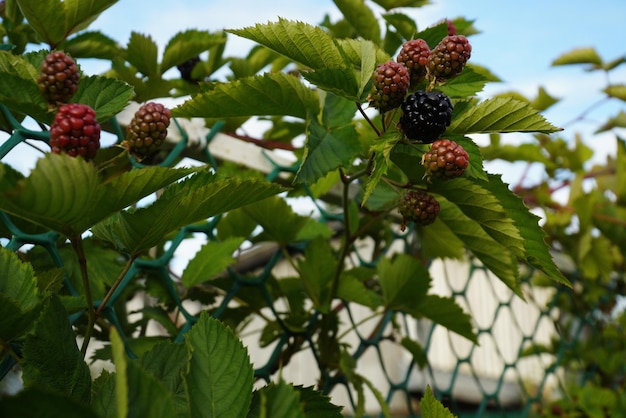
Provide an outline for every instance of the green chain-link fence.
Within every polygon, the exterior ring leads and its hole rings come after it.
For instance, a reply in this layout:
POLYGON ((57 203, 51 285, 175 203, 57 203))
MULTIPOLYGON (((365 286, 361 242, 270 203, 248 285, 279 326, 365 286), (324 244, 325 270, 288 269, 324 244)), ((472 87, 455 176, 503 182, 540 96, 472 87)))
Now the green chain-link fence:
MULTIPOLYGON (((546 346, 557 334, 560 318, 556 302, 561 297, 567 297, 569 290, 531 286, 532 271, 527 271, 525 281, 527 301, 523 301, 471 259, 464 263, 434 263, 431 267, 435 292, 454 296, 474 320, 480 345, 475 345, 431 323, 389 313, 374 327, 367 320, 369 313, 363 307, 347 304, 341 305, 341 331, 352 330, 349 361, 356 362, 361 373, 373 382, 372 392, 378 390, 397 416, 420 416, 417 401, 427 385, 459 416, 528 416, 538 409, 545 396, 556 395, 563 382, 560 366, 566 354, 587 327, 587 318, 582 318, 566 339, 562 334, 556 354, 533 354, 530 347, 546 346), (393 350, 400 335, 411 336, 422 344, 428 363, 421 369, 411 357, 393 350)), ((231 267, 219 280, 224 291, 211 307, 212 314, 220 319, 227 310, 237 309, 241 295, 253 293, 265 306, 263 312, 267 322, 272 322, 270 344, 257 352, 251 348, 251 354, 256 366, 255 374, 259 379, 270 380, 278 371, 287 377, 289 367, 300 368, 295 373, 307 380, 320 383, 321 389, 347 405, 347 413, 357 407, 357 396, 349 386, 346 377, 328 372, 323 353, 317 352, 314 331, 323 317, 316 313, 306 319, 304 329, 295 330, 283 321, 273 288, 285 265, 281 251, 272 247, 247 251, 249 262, 231 267)), ((139 277, 157 278, 180 313, 180 327, 176 340, 180 341, 196 320, 193 310, 181 301, 178 285, 172 270, 172 260, 183 242, 192 236, 207 241, 217 240, 215 230, 222 218, 216 217, 203 223, 184 227, 174 236, 166 250, 152 259, 137 259, 125 275, 118 289, 106 303, 104 313, 110 324, 119 325, 120 319, 114 306, 139 277)), ((40 246, 47 251, 55 266, 64 267, 58 248, 59 235, 52 232, 29 234, 20 229, 17 222, 5 214, 0 215, 7 237, 1 241, 6 248, 17 250, 26 245, 40 246)), ((27 141, 48 141, 48 131, 27 129, 0 105, 3 116, 15 129, 0 145, 0 159, 9 161, 16 146, 27 141)), ((206 136, 206 141, 197 156, 217 169, 219 165, 210 150, 211 141, 220 128, 217 124, 206 136)), ((410 251, 412 235, 410 230, 399 234, 387 246, 387 251, 410 251)), ((181 139, 161 164, 172 165, 187 147, 187 134, 177 125, 181 139)), ((312 199, 323 221, 331 222, 336 229, 341 229, 341 220, 325 210, 323 204, 312 199)), ((271 163, 272 168, 266 176, 274 181, 284 172, 293 173, 296 166, 271 163)), ((356 243, 352 261, 366 265, 377 262, 359 257, 358 246, 363 243, 356 243)), ((2 363, 0 372, 4 376, 14 363, 7 357, 2 363)), ((64 283, 69 294, 78 294, 67 279, 64 283)), ((255 335, 246 339, 251 347, 259 338, 255 335)), ((368 409, 375 410, 376 402, 368 402, 368 409)), ((128 344, 128 352, 132 357, 134 349, 128 344)), ((121 138, 121 128, 113 121, 121 138)), ((142 166, 133 161, 135 170, 142 166)), ((302 248, 292 247, 295 253, 302 248)))

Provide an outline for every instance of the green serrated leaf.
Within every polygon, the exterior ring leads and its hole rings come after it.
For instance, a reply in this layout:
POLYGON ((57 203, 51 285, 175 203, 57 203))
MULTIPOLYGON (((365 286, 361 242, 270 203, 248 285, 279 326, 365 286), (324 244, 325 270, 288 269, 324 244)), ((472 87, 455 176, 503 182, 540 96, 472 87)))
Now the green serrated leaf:
POLYGON ((234 253, 243 243, 244 238, 232 238, 221 242, 212 241, 205 244, 188 264, 183 272, 181 283, 187 288, 209 280, 217 274, 222 272, 229 266, 235 262, 234 253))
POLYGON ((101 124, 106 122, 124 109, 128 104, 134 94, 133 87, 117 79, 99 76, 91 76, 89 77, 83 77, 80 81, 79 86, 77 91, 70 101, 74 103, 86 104, 93 108, 96 113, 96 118, 101 124))
POLYGON ((397 13, 388 13, 381 15, 386 22, 388 24, 395 28, 398 33, 405 39, 403 40, 409 40, 413 38, 417 31, 417 26, 416 22, 412 18, 405 14, 396 12, 397 13))
POLYGON ((279 197, 272 197, 241 208, 243 212, 258 225, 263 228, 263 238, 271 240, 283 245, 294 242, 300 231, 304 227, 307 222, 308 218, 295 213, 285 200, 279 197))
POLYGON ((95 226, 92 230, 95 236, 108 241, 131 254, 138 254, 162 242, 167 234, 184 226, 199 222, 228 211, 263 199, 276 194, 282 189, 277 185, 252 179, 236 178, 218 179, 209 172, 205 171, 171 187, 155 202, 149 206, 133 211, 124 211, 95 226))
POLYGON ((362 200, 362 205, 365 205, 367 201, 377 186, 381 178, 387 173, 390 163, 390 156, 397 143, 402 139, 402 134, 396 130, 390 130, 380 137, 379 140, 370 147, 370 152, 374 152, 374 162, 372 172, 368 178, 362 200))
POLYGON ((226 41, 226 37, 224 33, 213 33, 206 31, 202 31, 191 29, 181 32, 179 32, 171 38, 165 47, 160 68, 161 75, 169 69, 199 55, 203 52, 208 50, 218 45, 223 45, 226 41))
POLYGON ((112 60, 121 55, 123 50, 116 41, 100 32, 83 32, 71 38, 58 47, 67 52, 74 58, 95 58, 108 60, 112 60))
POLYGON ((174 169, 153 167, 127 172, 106 183, 101 183, 95 166, 81 158, 74 158, 65 154, 49 153, 38 161, 30 176, 13 184, 13 188, 0 192, 0 209, 13 215, 62 233, 68 236, 73 236, 86 231, 89 227, 161 188, 194 171, 193 169, 174 169))
MULTIPOLYGON (((370 46, 374 48, 375 54, 375 64, 386 62, 391 59, 391 56, 383 49, 369 40, 357 39, 350 38, 348 39, 340 39, 336 40, 338 46, 340 47, 345 59, 356 68, 361 68, 363 71, 363 77, 369 75, 365 72, 368 67, 362 67, 364 62, 371 58, 363 55, 364 51, 370 48, 370 46)), ((369 77, 373 75, 374 68, 373 67, 369 77)))
POLYGON ((420 402, 420 409, 424 417, 433 418, 454 418, 454 415, 450 411, 450 410, 443 406, 443 404, 435 398, 431 390, 430 386, 427 386, 426 391, 423 397, 420 402))
POLYGON ((342 412, 342 407, 332 404, 330 397, 325 395, 321 391, 316 390, 312 387, 306 387, 296 386, 295 389, 299 392, 300 398, 300 403, 302 406, 306 418, 339 418, 343 417, 342 412))
POLYGON ((56 48, 69 35, 80 30, 84 29, 102 12, 117 2, 117 0, 93 0, 88 2, 81 0, 51 0, 44 3, 37 0, 16 0, 20 10, 33 28, 46 43, 50 45, 52 49, 56 48))
POLYGON ((361 278, 356 276, 353 271, 349 271, 343 273, 339 281, 337 292, 337 297, 347 301, 357 303, 370 308, 371 309, 375 309, 379 307, 383 304, 380 295, 374 290, 367 288, 365 284, 361 278))
POLYGON ((344 67, 342 68, 327 68, 301 73, 304 78, 321 89, 334 93, 349 100, 360 102, 361 94, 355 72, 348 68, 344 67))
POLYGON ((489 190, 497 196, 500 203, 513 220, 522 238, 523 250, 524 250, 522 258, 524 260, 534 267, 539 269, 551 279, 558 283, 570 286, 569 280, 565 278, 554 262, 549 251, 549 247, 546 242, 547 235, 541 228, 538 223, 539 217, 531 213, 520 198, 513 193, 502 181, 500 176, 493 175, 489 175, 489 181, 481 183, 483 187, 489 190))
POLYGON ((382 258, 378 264, 377 267, 384 305, 387 309, 396 310, 406 310, 420 303, 420 300, 426 296, 431 284, 431 278, 428 271, 419 260, 406 254, 398 254, 393 259, 387 258, 382 258))
POLYGON ((51 296, 46 302, 34 327, 33 331, 26 337, 22 351, 23 355, 22 368, 25 387, 36 387, 45 389, 51 392, 63 394, 75 401, 84 404, 89 404, 91 397, 91 376, 89 370, 76 344, 76 336, 70 325, 67 313, 57 296, 51 296))
POLYGON ((232 331, 216 319, 203 312, 199 317, 198 321, 186 335, 184 339, 189 352, 187 371, 183 376, 188 397, 189 415, 195 418, 205 418, 223 416, 241 417, 246 415, 250 406, 253 383, 253 369, 246 349, 232 331))
POLYGON ((466 67, 458 76, 451 79, 437 89, 452 98, 457 98, 473 96, 482 91, 489 80, 487 77, 475 71, 470 67, 466 67))
POLYGON ((378 19, 370 8, 366 5, 364 0, 333 0, 335 4, 343 14, 345 19, 354 27, 358 35, 365 39, 370 40, 378 44, 381 38, 380 28, 378 19))
POLYGON ((506 184, 496 179, 492 182, 459 178, 454 180, 433 182, 429 190, 444 196, 447 200, 457 205, 463 212, 467 216, 478 223, 491 237, 506 247, 514 254, 519 257, 523 257, 524 251, 522 238, 509 212, 504 208, 499 200, 500 196, 505 196, 511 193, 506 184))
POLYGON ((626 101, 626 84, 612 84, 604 89, 603 91, 610 97, 616 98, 622 100, 622 101, 626 101))
POLYGON ((520 289, 519 279, 518 262, 512 252, 505 246, 501 244, 489 235, 478 223, 467 216, 455 205, 442 198, 438 199, 441 209, 438 218, 444 222, 447 226, 485 266, 490 270, 519 296, 523 297, 520 289))
POLYGON ((349 124, 338 127, 324 127, 315 117, 309 121, 307 128, 307 139, 305 145, 305 152, 301 165, 297 174, 296 181, 307 184, 312 184, 332 171, 340 167, 348 166, 361 149, 361 145, 354 125, 349 124))
POLYGON ((470 108, 456 117, 454 113, 451 125, 447 128, 446 133, 465 135, 471 133, 514 132, 533 132, 552 133, 561 130, 551 124, 541 115, 527 103, 510 98, 492 98, 483 101, 470 108))
POLYGON ((418 301, 416 305, 406 311, 417 317, 426 317, 449 330, 458 334, 466 338, 476 344, 478 344, 478 339, 473 330, 472 323, 472 319, 457 303, 453 297, 445 297, 437 295, 427 295, 418 301))
POLYGON ((422 243, 422 252, 424 257, 428 259, 441 258, 445 258, 462 259, 465 255, 465 250, 464 243, 451 231, 447 225, 437 218, 435 222, 427 226, 418 228, 422 243))
POLYGON ((37 78, 39 70, 29 61, 28 56, 24 57, 15 55, 8 51, 0 51, 0 89, 0 102, 16 113, 21 113, 33 116, 36 120, 49 121, 52 119, 52 115, 47 113, 47 104, 42 95, 37 82, 37 78))
POLYGON ((304 412, 300 400, 300 394, 293 386, 289 385, 281 380, 277 383, 271 383, 254 392, 251 409, 247 416, 249 418, 259 418, 263 417, 282 418, 305 418, 304 412))
POLYGON ((266 24, 258 24, 253 27, 225 30, 228 32, 249 39, 267 47, 303 65, 312 69, 335 68, 344 66, 344 59, 340 51, 337 47, 332 37, 319 27, 305 23, 279 18, 278 22, 274 22, 266 24))
POLYGON ((132 31, 131 33, 126 52, 126 60, 132 65, 141 73, 149 78, 155 78, 159 76, 158 59, 158 47, 155 41, 150 36, 132 31))
POLYGON ((230 83, 216 83, 211 90, 197 95, 172 110, 172 115, 178 117, 195 117, 216 118, 265 115, 286 115, 305 119, 311 114, 317 114, 320 108, 317 94, 307 87, 294 76, 283 73, 269 73, 264 75, 241 79, 230 83))
POLYGON ((15 253, 0 246, 0 277, 4 278, 0 282, 0 293, 18 303, 20 311, 28 311, 34 308, 38 304, 40 300, 36 277, 33 269, 30 264, 22 262, 15 253))
POLYGON ((594 48, 576 48, 561 55, 552 62, 553 66, 563 65, 582 64, 591 64, 597 66, 602 66, 602 60, 594 48))

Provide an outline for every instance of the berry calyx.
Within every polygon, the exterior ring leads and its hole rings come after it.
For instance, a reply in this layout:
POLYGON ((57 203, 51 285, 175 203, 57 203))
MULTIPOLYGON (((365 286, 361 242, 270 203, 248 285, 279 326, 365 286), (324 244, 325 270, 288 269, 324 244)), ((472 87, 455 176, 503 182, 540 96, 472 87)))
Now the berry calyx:
POLYGON ((469 156, 466 150, 460 145, 454 141, 447 139, 440 139, 433 142, 430 150, 423 155, 422 164, 425 168, 428 179, 436 178, 443 179, 452 179, 461 176, 465 171, 469 164, 469 156))
POLYGON ((73 59, 61 51, 55 51, 48 54, 42 63, 37 81, 41 91, 46 100, 51 104, 67 103, 77 90, 80 76, 77 66, 73 59))
POLYGON ((371 92, 368 98, 370 105, 379 110, 380 114, 396 108, 401 105, 408 91, 410 83, 409 71, 405 65, 394 61, 389 61, 379 65, 374 72, 373 81, 371 92))
POLYGON ((472 48, 467 38, 462 35, 448 35, 442 39, 438 45, 432 50, 428 60, 428 72, 436 81, 444 81, 455 77, 461 73, 471 55, 472 48))
POLYGON ((99 124, 96 119, 96 114, 94 110, 87 105, 81 104, 66 104, 59 107, 54 120, 50 128, 50 141, 51 151, 56 154, 65 153, 71 156, 80 156, 87 160, 93 159, 96 155, 100 147, 100 137, 101 129, 99 124))
POLYGON ((452 115, 453 107, 449 97, 442 93, 434 91, 430 92, 420 90, 409 95, 401 105, 402 113, 398 126, 407 138, 417 143, 431 143, 444 133, 446 129, 450 124, 452 115))
POLYGON ((436 219, 440 211, 440 205, 433 196, 422 190, 408 190, 400 200, 398 207, 399 212, 403 218, 401 226, 401 230, 404 231, 409 222, 413 222, 419 225, 425 226, 433 223, 436 219))
POLYGON ((397 62, 404 64, 409 71, 410 77, 410 85, 415 86, 426 77, 428 58, 430 54, 430 48, 424 39, 415 39, 403 43, 401 49, 396 58, 397 62))
POLYGON ((154 102, 149 102, 142 105, 135 113, 128 126, 126 139, 124 144, 128 151, 140 161, 155 154, 167 136, 167 129, 170 123, 171 114, 170 110, 161 104, 154 102))

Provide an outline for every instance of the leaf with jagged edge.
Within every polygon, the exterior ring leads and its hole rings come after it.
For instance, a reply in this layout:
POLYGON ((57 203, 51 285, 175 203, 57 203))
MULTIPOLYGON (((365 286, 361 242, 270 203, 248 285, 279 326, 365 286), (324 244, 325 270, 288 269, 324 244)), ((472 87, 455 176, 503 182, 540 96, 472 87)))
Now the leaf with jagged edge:
POLYGON ((556 265, 549 251, 549 247, 546 241, 547 235, 545 231, 539 226, 539 217, 530 212, 521 199, 513 193, 501 179, 501 176, 490 174, 487 182, 481 182, 481 186, 488 190, 496 196, 506 212, 513 220, 522 238, 523 249, 523 253, 520 258, 534 267, 542 271, 548 277, 558 283, 570 286, 570 282, 562 273, 556 265))
POLYGON ((38 70, 34 66, 26 57, 21 56, 17 56, 8 51, 0 51, 0 102, 13 111, 19 113, 28 114, 41 121, 51 121, 52 115, 47 112, 47 104, 43 96, 37 83, 38 70))
POLYGON ((476 104, 457 116, 453 115, 453 119, 446 131, 448 133, 464 135, 475 133, 535 132, 552 133, 561 130, 549 122, 526 102, 520 101, 509 97, 507 98, 493 98, 485 100, 476 104))
POLYGON ((122 47, 112 38, 98 31, 89 31, 80 33, 61 44, 59 48, 67 52, 74 58, 97 58, 107 60, 112 60, 120 56, 123 52, 122 47))
POLYGON ((253 395, 251 407, 249 412, 246 418, 259 418, 263 417, 282 418, 305 418, 304 412, 300 400, 300 395, 294 387, 281 380, 277 383, 271 383, 255 391, 253 395))
POLYGON ((378 19, 370 7, 366 4, 364 0, 332 0, 342 13, 345 19, 353 26, 357 33, 361 37, 365 39, 370 40, 378 44, 381 38, 380 27, 378 19))
POLYGON ((434 294, 430 294, 422 298, 413 306, 406 309, 407 312, 417 318, 425 317, 453 332, 466 338, 476 344, 478 344, 478 339, 472 327, 472 318, 461 308, 453 297, 445 297, 434 294))
POLYGON ((137 255, 162 242, 169 233, 180 228, 275 195, 282 190, 280 186, 255 179, 235 178, 219 178, 208 171, 199 173, 169 188, 152 204, 140 209, 123 211, 96 225, 91 229, 95 236, 112 243, 119 249, 137 255))
POLYGON ((391 258, 382 258, 378 264, 377 269, 383 301, 385 308, 392 310, 406 310, 420 303, 421 300, 426 297, 428 291, 431 285, 432 280, 428 270, 422 265, 418 259, 406 254, 401 253, 391 258))
POLYGON ((396 29, 397 33, 401 35, 405 40, 409 40, 413 38, 413 37, 417 31, 417 26, 415 20, 403 13, 395 12, 393 13, 386 13, 382 15, 382 17, 386 23, 396 29))
POLYGON ((320 101, 323 105, 319 118, 312 118, 307 124, 306 128, 307 140, 305 144, 305 152, 296 177, 296 181, 301 181, 310 186, 337 168, 351 163, 351 159, 360 151, 360 146, 353 121, 356 110, 353 102, 333 93, 320 92, 320 101))
POLYGON ((320 27, 301 22, 279 18, 278 22, 272 22, 265 24, 259 24, 241 29, 229 29, 225 31, 251 40, 267 47, 291 59, 296 62, 312 69, 335 68, 344 66, 345 62, 341 52, 332 37, 320 27))
POLYGON ((123 110, 132 98, 134 94, 133 87, 126 83, 117 79, 99 76, 82 77, 77 90, 70 102, 88 105, 96 111, 96 117, 99 123, 103 124, 123 110))
POLYGON ((590 64, 594 66, 601 66, 603 61, 597 52, 594 47, 586 47, 584 48, 576 48, 560 55, 560 56, 553 60, 552 65, 555 66, 563 65, 582 64, 590 64))
POLYGON ((458 76, 451 79, 444 84, 438 86, 438 90, 452 98, 459 97, 467 97, 472 96, 482 91, 489 80, 486 76, 475 71, 470 67, 466 67, 458 76))
POLYGON ((144 75, 150 78, 154 78, 159 75, 158 60, 158 46, 151 36, 132 31, 127 45, 125 57, 128 62, 144 75))
POLYGON ((523 257, 524 251, 524 240, 511 217, 511 213, 504 208, 499 197, 510 192, 504 183, 500 183, 500 187, 496 187, 496 184, 476 179, 459 178, 454 180, 442 181, 433 181, 428 190, 443 196, 462 210, 464 214, 476 222, 493 238, 507 248, 518 257, 523 257))
POLYGON ((226 40, 225 34, 221 32, 217 33, 213 33, 208 31, 201 31, 193 29, 189 29, 176 34, 170 39, 165 47, 160 68, 160 73, 162 74, 172 67, 179 65, 192 58, 193 58, 217 45, 225 44, 226 40))
POLYGON ((314 91, 307 87, 297 78, 291 75, 283 73, 267 73, 267 74, 240 79, 229 83, 217 83, 209 90, 194 96, 181 105, 172 109, 172 115, 176 117, 198 117, 221 118, 229 117, 275 115, 290 116, 305 119, 311 114, 318 114, 320 108, 318 96, 314 91))
POLYGON ((435 398, 429 385, 426 387, 426 391, 420 402, 420 409, 424 417, 431 418, 454 418, 454 416, 449 409, 444 406, 440 401, 435 398))
POLYGON ((52 392, 61 393, 80 403, 89 404, 91 397, 91 377, 89 368, 85 362, 76 342, 76 335, 71 326, 67 313, 57 295, 53 294, 45 302, 31 333, 26 336, 22 349, 23 359, 20 363, 25 387, 37 387, 46 389, 52 392))
POLYGON ((505 284, 510 288, 519 296, 523 298, 520 287, 518 262, 514 254, 504 245, 500 243, 492 237, 482 228, 480 224, 463 213, 461 209, 451 202, 442 197, 437 198, 441 208, 438 218, 446 224, 451 231, 465 244, 466 248, 505 284))
POLYGON ((187 369, 183 377, 188 398, 189 416, 196 418, 204 418, 224 416, 243 417, 248 412, 251 401, 253 386, 253 368, 247 351, 240 340, 231 330, 218 320, 209 316, 206 312, 202 312, 197 322, 185 336, 185 343, 189 351, 187 369))
POLYGON ((368 176, 365 189, 362 200, 361 205, 364 206, 381 179, 387 172, 390 164, 390 156, 392 151, 396 145, 402 138, 402 134, 396 130, 389 130, 375 142, 370 148, 370 152, 374 153, 374 158, 372 171, 370 175, 368 176))
POLYGON ((182 274, 181 282, 187 289, 195 285, 209 280, 235 262, 234 253, 240 247, 245 238, 231 238, 220 242, 214 241, 210 241, 203 245, 200 249, 187 265, 182 274))
POLYGON ((117 2, 117 0, 93 0, 89 1, 79 0, 51 0, 44 2, 37 0, 16 0, 17 4, 30 25, 40 36, 41 38, 53 48, 57 47, 70 34, 86 28, 102 12, 117 2))
POLYGON ((69 236, 80 234, 93 225, 146 196, 193 172, 198 169, 148 167, 141 170, 132 170, 121 175, 106 183, 102 183, 98 176, 97 169, 94 165, 81 159, 62 154, 48 153, 38 161, 30 176, 20 180, 0 191, 0 209, 14 216, 22 218, 69 236))
POLYGON ((40 296, 34 271, 30 263, 23 263, 13 251, 0 247, 0 277, 4 278, 0 282, 0 341, 7 342, 19 336, 30 327, 37 317, 39 313, 40 296))

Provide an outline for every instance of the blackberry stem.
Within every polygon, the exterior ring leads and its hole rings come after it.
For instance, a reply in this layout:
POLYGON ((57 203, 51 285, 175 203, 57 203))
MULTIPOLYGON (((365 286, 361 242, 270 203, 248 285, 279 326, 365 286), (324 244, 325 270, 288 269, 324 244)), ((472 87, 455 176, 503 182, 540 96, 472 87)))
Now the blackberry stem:
POLYGON ((78 234, 69 238, 72 246, 77 256, 85 291, 85 295, 87 302, 87 311, 88 323, 81 349, 81 354, 85 357, 96 319, 96 313, 94 307, 93 299, 90 287, 86 260, 83 243, 82 236, 78 234))

